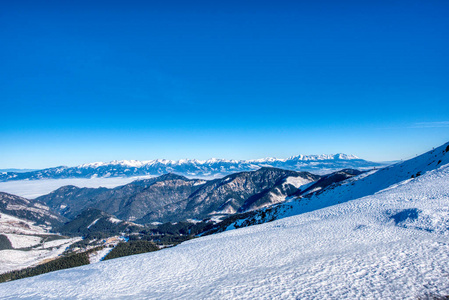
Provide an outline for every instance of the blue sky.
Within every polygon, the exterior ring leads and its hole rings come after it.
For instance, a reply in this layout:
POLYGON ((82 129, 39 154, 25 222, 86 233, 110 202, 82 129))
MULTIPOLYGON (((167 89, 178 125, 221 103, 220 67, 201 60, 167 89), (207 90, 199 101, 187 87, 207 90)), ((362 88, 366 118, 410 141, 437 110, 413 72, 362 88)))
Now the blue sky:
POLYGON ((0 13, 0 95, 2 118, 0 125, 0 168, 41 168, 62 165, 75 165, 88 162, 128 159, 145 160, 159 158, 175 159, 188 158, 206 159, 212 157, 242 159, 342 152, 377 161, 407 158, 449 141, 449 1, 245 1, 229 1, 219 4, 215 1, 118 1, 11 1, 3 4, 0 13))

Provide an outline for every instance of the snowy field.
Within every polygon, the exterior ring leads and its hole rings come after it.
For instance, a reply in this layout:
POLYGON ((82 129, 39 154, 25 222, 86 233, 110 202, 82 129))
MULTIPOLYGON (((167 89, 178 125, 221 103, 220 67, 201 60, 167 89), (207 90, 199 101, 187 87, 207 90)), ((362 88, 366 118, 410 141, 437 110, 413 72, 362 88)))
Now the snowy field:
POLYGON ((429 295, 449 295, 449 164, 435 170, 373 195, 303 214, 286 218, 273 222, 191 240, 176 247, 150 253, 127 257, 11 282, 0 284, 0 299, 26 299, 109 299, 114 298, 153 299, 415 299, 429 295))
POLYGON ((40 234, 46 234, 47 232, 43 227, 33 225, 33 222, 21 219, 2 213, 0 213, 0 233, 5 234, 29 235, 40 234))
POLYGON ((79 187, 86 187, 95 188, 102 187, 111 188, 127 184, 135 180, 151 178, 155 176, 139 176, 137 177, 122 177, 100 178, 88 178, 52 179, 30 180, 24 180, 0 182, 0 191, 30 199, 33 199, 51 192, 63 186, 72 185, 79 187))
POLYGON ((6 214, 0 213, 0 233, 6 236, 14 249, 0 250, 0 274, 14 270, 17 270, 36 265, 45 260, 52 259, 63 253, 68 246, 82 239, 81 238, 59 239, 46 242, 43 238, 55 236, 48 233, 45 229, 39 226, 35 226, 32 222, 14 217, 6 214), (24 248, 30 247, 29 250, 24 248))
MULTIPOLYGON (((4 234, 8 239, 11 242, 11 246, 15 249, 20 248, 31 247, 36 245, 40 243, 42 239, 40 236, 25 235, 13 234, 4 234)), ((1 257, 1 253, 0 251, 0 255, 1 257)))
MULTIPOLYGON (((68 246, 82 239, 80 238, 72 238, 68 239, 62 239, 46 242, 29 250, 23 250, 9 249, 0 251, 0 274, 14 270, 18 270, 32 266, 38 265, 38 264, 55 258, 62 254, 68 246)), ((36 240, 42 238, 35 236, 28 236, 22 235, 20 238, 20 246, 23 246, 27 243, 34 246, 37 244, 36 240)), ((18 240, 17 237, 11 241, 14 247, 18 240)), ((9 239, 11 235, 7 235, 9 239)))

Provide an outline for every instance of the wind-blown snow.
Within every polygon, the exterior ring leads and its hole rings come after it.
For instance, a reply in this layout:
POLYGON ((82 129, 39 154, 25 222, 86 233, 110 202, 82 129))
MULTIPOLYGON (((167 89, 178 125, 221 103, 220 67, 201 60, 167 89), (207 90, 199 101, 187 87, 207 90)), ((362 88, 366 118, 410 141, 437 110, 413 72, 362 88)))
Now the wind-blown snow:
POLYGON ((127 257, 11 282, 0 284, 0 298, 7 299, 30 298, 36 299, 57 298, 73 299, 84 298, 106 299, 117 298, 161 299, 347 299, 414 299, 428 295, 449 295, 449 163, 411 180, 368 196, 337 205, 268 223, 191 240, 176 247, 145 254, 127 257))
POLYGON ((115 177, 105 178, 101 177, 87 178, 52 179, 30 180, 9 181, 5 182, 0 182, 0 191, 12 194, 31 199, 47 194, 63 186, 72 185, 79 187, 83 187, 96 188, 101 187, 112 188, 130 183, 130 182, 141 179, 151 178, 155 176, 149 176, 123 177, 115 177))

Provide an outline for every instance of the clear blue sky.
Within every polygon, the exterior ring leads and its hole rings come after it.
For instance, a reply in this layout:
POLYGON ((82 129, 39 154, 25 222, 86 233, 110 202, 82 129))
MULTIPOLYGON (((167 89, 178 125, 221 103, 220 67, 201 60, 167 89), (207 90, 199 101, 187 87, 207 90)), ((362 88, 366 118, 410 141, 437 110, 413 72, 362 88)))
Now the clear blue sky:
POLYGON ((2 1, 0 12, 0 96, 1 112, 0 135, 0 168, 36 168, 125 159, 145 160, 159 158, 175 159, 188 158, 206 159, 212 157, 242 159, 342 152, 377 161, 407 158, 449 140, 449 1, 260 1, 136 1, 19 1, 2 1))

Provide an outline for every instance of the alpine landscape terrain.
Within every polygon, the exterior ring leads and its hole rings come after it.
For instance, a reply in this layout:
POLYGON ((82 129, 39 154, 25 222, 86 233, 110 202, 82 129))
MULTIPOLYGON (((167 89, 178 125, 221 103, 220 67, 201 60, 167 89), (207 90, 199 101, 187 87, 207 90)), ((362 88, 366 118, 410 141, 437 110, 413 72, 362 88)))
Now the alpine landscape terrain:
POLYGON ((309 300, 322 299, 449 300, 449 0, 410 1, 406 0, 225 1, 181 0, 155 1, 84 0, 72 1, 19 0, 0 3, 0 300, 34 299, 176 299, 309 300))
POLYGON ((9 282, 1 283, 0 296, 6 299, 33 298, 123 298, 277 298, 280 294, 284 298, 393 298, 410 299, 449 295, 448 238, 449 226, 449 142, 412 159, 370 170, 343 169, 326 175, 264 167, 254 171, 235 173, 219 179, 188 179, 180 175, 169 174, 133 182, 113 189, 66 186, 33 200, 2 193, 1 225, 8 230, 2 244, 8 246, 1 251, 3 272, 39 264, 37 257, 57 257, 59 245, 72 245, 70 254, 62 254, 70 258, 77 253, 87 253, 88 265, 9 282), (149 253, 100 261, 120 245, 139 241, 154 244, 149 253), (188 240, 174 247, 174 240, 188 236, 188 240), (165 239, 171 243, 160 243, 165 239))

